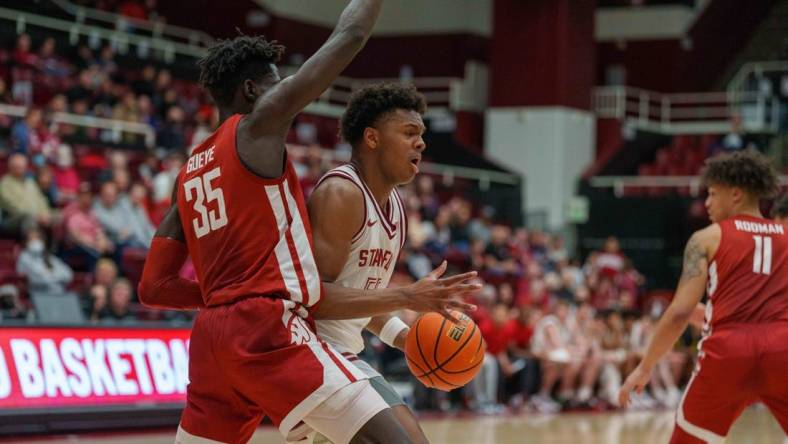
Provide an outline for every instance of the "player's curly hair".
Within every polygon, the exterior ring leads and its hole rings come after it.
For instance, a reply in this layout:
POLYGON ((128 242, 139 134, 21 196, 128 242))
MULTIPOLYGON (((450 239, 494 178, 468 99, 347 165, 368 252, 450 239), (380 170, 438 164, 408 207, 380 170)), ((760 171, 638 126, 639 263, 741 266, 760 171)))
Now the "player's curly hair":
POLYGON ((706 186, 716 184, 734 187, 739 187, 759 199, 770 198, 776 195, 779 190, 779 185, 776 171, 766 156, 753 149, 748 149, 742 151, 720 154, 708 159, 701 173, 702 181, 706 186))
POLYGON ((200 84, 209 91, 214 100, 221 105, 229 105, 232 101, 238 86, 245 79, 258 79, 272 72, 270 65, 278 63, 285 51, 285 47, 281 45, 276 41, 268 41, 262 36, 251 36, 241 35, 232 39, 219 40, 210 47, 206 55, 196 63, 200 69, 199 80, 200 84))
POLYGON ((357 145, 362 139, 365 129, 374 125, 383 116, 388 113, 399 109, 415 111, 423 115, 426 111, 427 106, 425 97, 412 85, 408 85, 393 83, 380 83, 363 87, 352 95, 347 108, 341 119, 341 137, 353 146, 357 145))
POLYGON ((774 218, 788 218, 788 194, 785 194, 775 202, 770 215, 774 218))

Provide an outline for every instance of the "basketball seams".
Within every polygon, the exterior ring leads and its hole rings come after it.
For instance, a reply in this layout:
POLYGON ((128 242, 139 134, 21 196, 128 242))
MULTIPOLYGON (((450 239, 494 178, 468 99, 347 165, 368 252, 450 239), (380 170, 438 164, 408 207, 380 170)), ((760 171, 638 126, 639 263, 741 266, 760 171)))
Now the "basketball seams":
MULTIPOLYGON (((452 370, 442 369, 443 372, 449 374, 455 374, 467 372, 482 364, 484 360, 482 355, 482 358, 476 363, 471 366, 461 370, 452 370)), ((474 351, 474 356, 477 356, 481 348, 484 343, 484 341, 481 335, 479 335, 479 344, 475 352, 474 351)))
MULTIPOLYGON (((420 317, 417 321, 415 327, 415 332, 414 330, 416 341, 417 349, 420 355, 425 366, 429 367, 429 364, 425 357, 420 344, 419 333, 419 328, 422 318, 420 317)), ((431 385, 434 386, 434 384, 430 375, 426 375, 431 385)))
POLYGON ((442 335, 442 333, 446 323, 446 319, 443 317, 437 336, 433 350, 433 361, 437 367, 431 371, 433 371, 438 368, 440 368, 440 363, 438 359, 438 354, 439 346, 442 335))
MULTIPOLYGON (((434 374, 437 376, 436 371, 441 370, 447 373, 462 373, 458 371, 449 372, 442 367, 447 364, 461 352, 472 338, 477 329, 477 326, 474 322, 474 326, 463 344, 457 348, 452 355, 448 357, 444 362, 438 363, 438 359, 435 359, 436 367, 430 370, 429 372, 420 376, 429 376, 430 374, 434 374)), ((437 354, 437 342, 435 349, 437 354)), ((469 368, 473 368, 477 365, 475 365, 469 368)), ((480 340, 481 338, 481 334, 479 334, 480 340)), ((478 346, 477 348, 477 354, 478 352, 478 346)), ((445 318, 444 321, 445 324, 445 318)))

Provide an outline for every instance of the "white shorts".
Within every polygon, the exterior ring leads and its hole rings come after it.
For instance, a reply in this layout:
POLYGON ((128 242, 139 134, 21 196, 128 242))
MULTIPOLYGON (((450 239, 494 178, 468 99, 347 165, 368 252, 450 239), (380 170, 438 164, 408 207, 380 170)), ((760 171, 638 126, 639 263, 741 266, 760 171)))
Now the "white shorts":
POLYGON ((293 429, 287 437, 287 442, 310 442, 316 431, 329 439, 335 444, 347 444, 367 422, 376 415, 389 407, 379 393, 373 388, 368 380, 361 380, 348 385, 337 391, 303 418, 303 423, 293 429))

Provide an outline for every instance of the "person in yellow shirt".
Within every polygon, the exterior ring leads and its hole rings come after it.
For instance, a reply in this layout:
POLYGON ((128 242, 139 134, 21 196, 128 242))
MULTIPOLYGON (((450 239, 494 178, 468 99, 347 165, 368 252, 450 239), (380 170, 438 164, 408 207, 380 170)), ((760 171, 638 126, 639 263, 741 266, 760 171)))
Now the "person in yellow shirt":
POLYGON ((0 179, 0 209, 2 209, 2 217, 0 225, 5 233, 18 234, 22 231, 37 226, 48 228, 53 224, 53 211, 50 207, 45 197, 38 187, 34 179, 26 176, 28 165, 28 158, 22 154, 16 153, 9 156, 8 173, 0 179))

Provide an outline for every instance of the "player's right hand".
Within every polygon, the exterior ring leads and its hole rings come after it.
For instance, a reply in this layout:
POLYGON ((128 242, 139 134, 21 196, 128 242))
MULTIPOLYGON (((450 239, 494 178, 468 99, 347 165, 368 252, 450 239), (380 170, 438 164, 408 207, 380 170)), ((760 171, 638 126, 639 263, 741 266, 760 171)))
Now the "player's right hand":
POLYGON ((650 380, 652 370, 643 367, 641 362, 641 364, 637 366, 627 378, 619 391, 619 405, 624 408, 626 408, 630 401, 630 395, 632 391, 636 391, 638 394, 642 393, 645 387, 650 380))
POLYGON ((483 287, 477 283, 469 283, 477 277, 477 272, 473 271, 446 278, 441 278, 447 269, 447 264, 445 260, 441 265, 419 281, 403 288, 405 290, 406 304, 405 308, 419 312, 437 312, 449 320, 455 322, 460 322, 450 312, 450 310, 471 311, 475 310, 477 306, 463 302, 460 298, 462 294, 479 290, 483 287))

